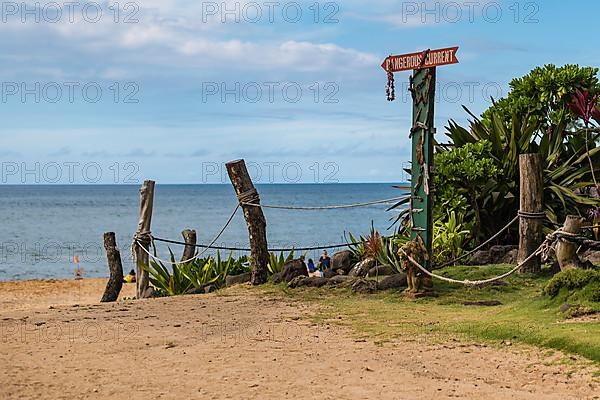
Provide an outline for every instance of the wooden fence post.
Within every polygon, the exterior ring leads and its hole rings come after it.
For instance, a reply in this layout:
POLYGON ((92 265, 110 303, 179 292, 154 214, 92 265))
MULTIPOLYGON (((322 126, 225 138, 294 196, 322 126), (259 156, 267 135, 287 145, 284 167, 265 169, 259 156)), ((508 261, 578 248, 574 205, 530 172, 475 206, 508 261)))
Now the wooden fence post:
POLYGON ((195 230, 186 229, 182 233, 182 235, 186 244, 184 248, 183 254, 181 260, 182 261, 190 260, 195 256, 196 252, 197 235, 195 230))
MULTIPOLYGON (((266 283, 267 279, 267 268, 269 257, 267 242, 266 225, 266 221, 261 207, 242 205, 243 210, 248 229, 251 252, 252 275, 251 282, 254 286, 266 283)), ((244 160, 237 160, 226 164, 227 170, 231 181, 240 202, 246 202, 256 204, 260 204, 260 200, 249 174, 244 160)))
POLYGON ((108 232, 104 234, 104 246, 106 253, 110 272, 110 276, 104 293, 101 302, 113 302, 117 300, 123 285, 123 273, 122 262, 120 252, 117 247, 116 240, 114 232, 108 232))
MULTIPOLYGON (((588 267, 586 263, 582 262, 577 253, 579 246, 578 244, 562 240, 558 240, 555 252, 561 271, 572 269, 582 269, 588 267)), ((562 230, 566 233, 577 235, 581 233, 581 229, 582 225, 585 221, 585 219, 581 217, 573 215, 568 215, 566 219, 562 230)))
POLYGON ((150 235, 151 233, 151 225, 155 182, 150 180, 146 180, 140 190, 140 218, 136 234, 136 241, 140 243, 134 245, 137 264, 137 270, 136 291, 138 299, 151 297, 152 291, 149 285, 149 278, 148 274, 143 267, 149 265, 149 257, 146 251, 149 252, 151 241, 150 235))
MULTIPOLYGON (((521 263, 537 250, 544 240, 543 229, 543 219, 536 215, 544 212, 543 203, 543 177, 542 158, 540 154, 521 154, 519 157, 520 173, 520 216, 519 239, 518 263, 521 263)), ((523 265, 519 272, 526 273, 539 273, 541 270, 541 258, 538 256, 533 258, 523 265)))

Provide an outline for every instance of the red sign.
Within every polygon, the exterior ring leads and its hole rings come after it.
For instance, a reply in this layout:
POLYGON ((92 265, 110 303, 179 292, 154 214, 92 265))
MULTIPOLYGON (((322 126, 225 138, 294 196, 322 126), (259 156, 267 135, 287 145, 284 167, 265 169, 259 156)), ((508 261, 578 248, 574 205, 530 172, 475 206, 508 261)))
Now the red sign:
POLYGON ((442 49, 432 50, 402 55, 390 56, 385 59, 381 67, 388 72, 396 72, 410 70, 416 70, 451 64, 455 64, 459 62, 456 56, 459 47, 451 47, 442 49))

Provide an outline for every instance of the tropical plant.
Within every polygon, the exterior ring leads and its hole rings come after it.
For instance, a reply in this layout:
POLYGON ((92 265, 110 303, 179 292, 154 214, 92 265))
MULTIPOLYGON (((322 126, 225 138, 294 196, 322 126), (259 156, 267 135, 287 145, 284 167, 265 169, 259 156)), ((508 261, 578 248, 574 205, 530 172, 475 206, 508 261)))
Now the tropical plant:
POLYGON ((487 139, 471 143, 467 143, 462 146, 439 152, 435 155, 436 175, 436 187, 434 215, 434 219, 444 224, 451 222, 449 217, 459 215, 459 220, 470 220, 469 229, 473 231, 472 239, 477 239, 480 232, 482 214, 490 204, 485 200, 492 198, 498 187, 499 178, 501 171, 496 162, 490 155, 492 144, 487 139))
POLYGON ((348 232, 348 236, 346 239, 348 246, 355 260, 362 260, 369 257, 376 258, 381 246, 381 240, 382 236, 380 234, 374 227, 373 221, 372 221, 369 235, 365 236, 360 235, 357 239, 351 232, 348 232))
POLYGON ((488 127, 495 123, 494 117, 506 126, 510 128, 512 119, 516 116, 522 120, 522 117, 527 116, 529 122, 540 127, 543 132, 549 127, 562 121, 570 125, 576 123, 576 118, 565 109, 571 101, 571 95, 579 90, 589 90, 594 95, 600 93, 600 87, 597 76, 598 69, 591 67, 581 67, 577 65, 567 65, 560 67, 550 64, 532 70, 529 74, 511 81, 510 90, 506 98, 500 99, 482 115, 482 120, 488 127))
POLYGON ((403 271, 400 258, 398 254, 399 248, 409 241, 408 237, 402 234, 397 233, 394 235, 389 237, 381 236, 380 239, 381 244, 378 252, 376 258, 379 263, 383 265, 391 265, 398 273, 403 271))
POLYGON ((510 129, 505 126, 496 114, 491 113, 492 125, 488 126, 467 110, 474 118, 468 130, 451 120, 446 133, 457 147, 485 140, 492 144, 489 155, 502 170, 498 180, 482 204, 488 215, 481 215, 482 227, 490 233, 494 232, 507 223, 518 211, 518 175, 519 155, 525 153, 540 153, 544 164, 544 201, 547 216, 554 225, 563 220, 567 213, 579 212, 584 207, 598 204, 595 200, 582 194, 582 190, 592 185, 592 174, 586 158, 591 157, 595 170, 600 169, 600 148, 595 148, 587 153, 585 139, 580 135, 574 135, 567 130, 567 121, 563 119, 548 129, 543 135, 539 135, 539 127, 527 117, 520 118, 515 114, 512 119, 510 129))
POLYGON ((439 264, 454 260, 462 255, 465 242, 470 234, 469 230, 463 229, 462 220, 462 216, 457 216, 456 211, 450 211, 447 221, 439 220, 435 220, 433 228, 433 258, 435 262, 439 264))
POLYGON ((150 282, 155 288, 160 295, 171 296, 184 294, 194 288, 199 288, 204 285, 213 284, 217 286, 223 286, 226 276, 239 274, 249 270, 249 264, 246 256, 236 259, 230 254, 226 260, 222 258, 220 252, 217 252, 216 257, 199 258, 186 263, 180 263, 176 262, 175 257, 169 248, 170 256, 170 266, 171 272, 161 261, 151 261, 149 266, 143 267, 149 274, 149 278, 150 282))
POLYGON ((281 272, 285 264, 290 261, 294 259, 294 250, 293 250, 285 257, 283 251, 279 254, 279 258, 275 253, 270 253, 269 258, 269 262, 267 266, 268 271, 270 275, 281 272))

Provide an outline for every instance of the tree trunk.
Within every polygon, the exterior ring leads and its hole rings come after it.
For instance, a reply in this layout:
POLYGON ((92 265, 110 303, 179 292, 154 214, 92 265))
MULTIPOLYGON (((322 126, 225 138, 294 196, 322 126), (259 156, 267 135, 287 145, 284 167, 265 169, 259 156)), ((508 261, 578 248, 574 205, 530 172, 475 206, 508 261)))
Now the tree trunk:
POLYGON ((151 297, 153 290, 149 286, 149 276, 143 267, 149 265, 149 258, 147 251, 149 252, 151 241, 150 235, 151 233, 151 225, 155 182, 150 180, 146 180, 140 190, 140 218, 136 234, 136 240, 141 244, 134 244, 137 268, 137 298, 139 299, 151 297))
MULTIPOLYGON (((520 210, 524 213, 520 216, 518 263, 521 263, 537 250, 544 240, 543 229, 543 219, 536 216, 527 216, 527 214, 536 214, 543 213, 543 178, 542 159, 540 154, 523 154, 519 156, 520 174, 520 210)), ((520 272, 525 273, 537 273, 541 272, 541 258, 537 256, 531 259, 521 267, 520 272)))
MULTIPOLYGON (((573 269, 585 268, 585 265, 580 259, 577 254, 578 246, 577 244, 569 242, 563 239, 559 239, 556 246, 556 257, 560 267, 561 271, 573 269)), ((582 224, 585 220, 579 216, 569 215, 566 219, 562 230, 567 233, 579 234, 581 229, 582 224)))
POLYGON ((122 288, 123 280, 123 270, 120 252, 118 249, 114 232, 109 232, 104 234, 104 246, 107 256, 110 275, 105 291, 101 300, 101 302, 113 302, 117 300, 122 288))
MULTIPOLYGON (((269 257, 267 242, 266 225, 266 221, 261 207, 245 205, 241 204, 248 229, 251 252, 252 276, 251 282, 254 286, 266 283, 267 279, 267 268, 269 257)), ((260 200, 246 167, 244 160, 237 160, 226 164, 227 170, 231 181, 235 189, 238 199, 242 202, 248 202, 254 204, 260 204, 260 200)))
POLYGON ((181 260, 182 261, 190 260, 195 256, 196 252, 197 235, 195 230, 186 229, 182 233, 182 235, 186 244, 183 253, 181 260))

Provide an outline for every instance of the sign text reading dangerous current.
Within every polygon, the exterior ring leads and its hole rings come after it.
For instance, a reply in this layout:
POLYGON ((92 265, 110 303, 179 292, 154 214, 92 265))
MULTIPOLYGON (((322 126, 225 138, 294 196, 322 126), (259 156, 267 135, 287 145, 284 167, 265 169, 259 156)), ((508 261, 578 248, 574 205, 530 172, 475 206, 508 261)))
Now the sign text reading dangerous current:
POLYGON ((388 72, 396 72, 410 70, 415 70, 459 63, 456 54, 459 47, 454 47, 450 48, 446 48, 402 55, 390 56, 385 59, 381 67, 388 72))

